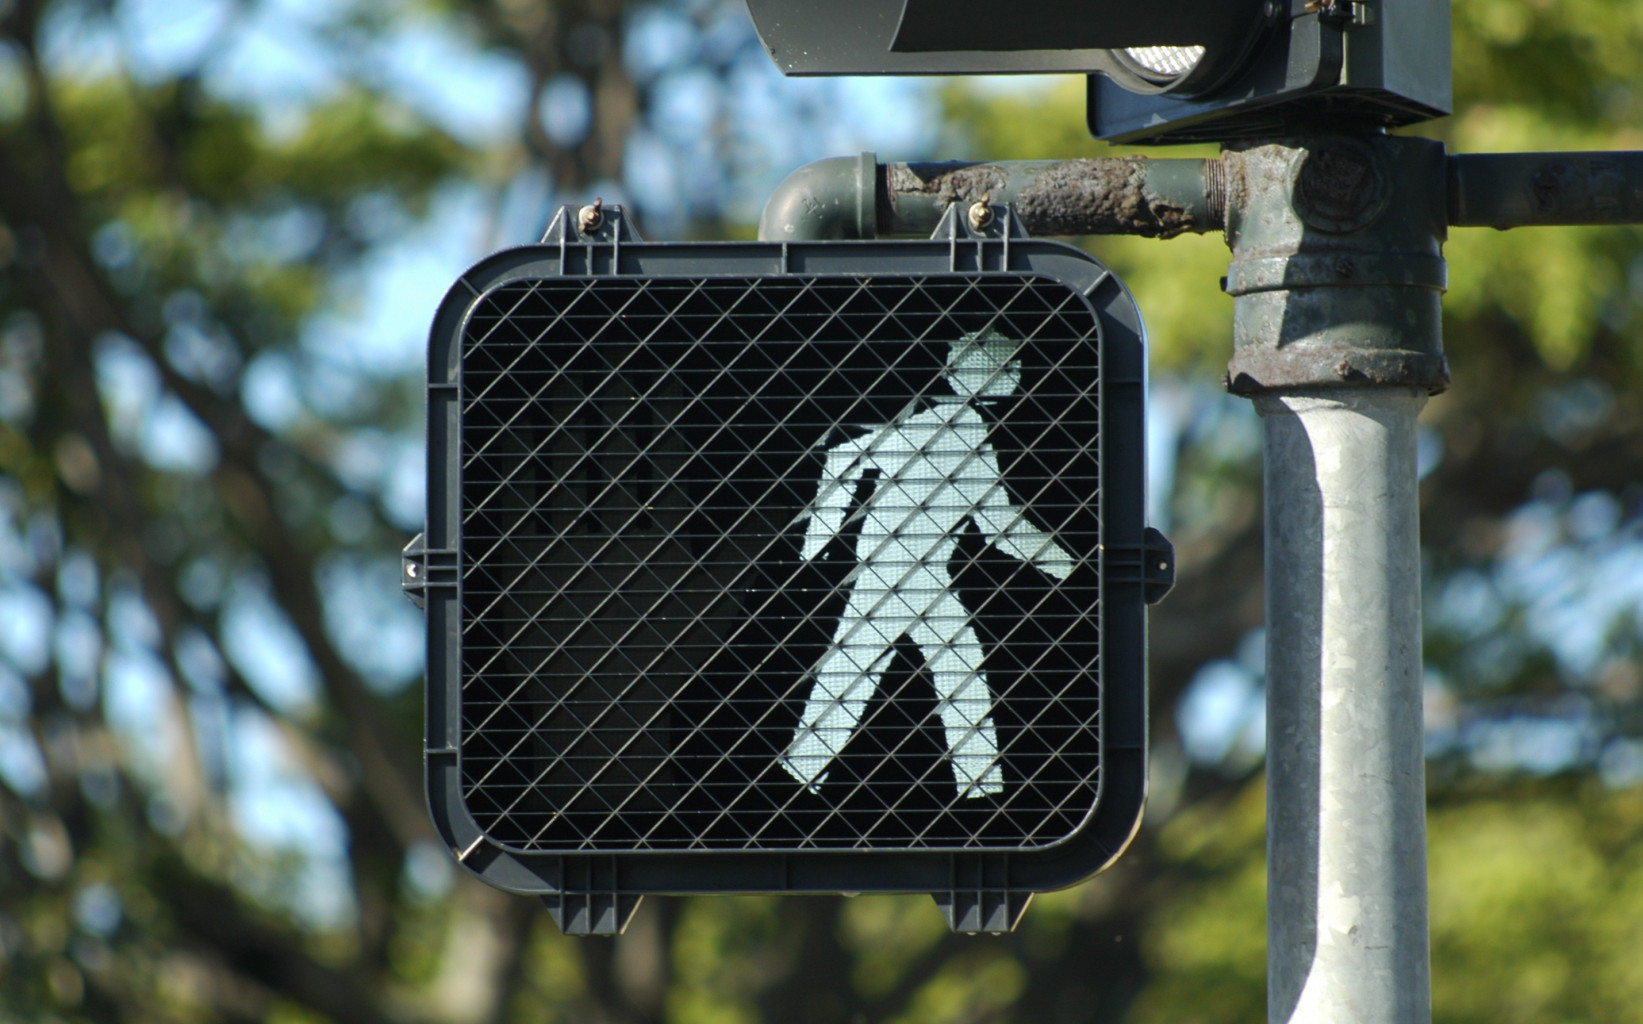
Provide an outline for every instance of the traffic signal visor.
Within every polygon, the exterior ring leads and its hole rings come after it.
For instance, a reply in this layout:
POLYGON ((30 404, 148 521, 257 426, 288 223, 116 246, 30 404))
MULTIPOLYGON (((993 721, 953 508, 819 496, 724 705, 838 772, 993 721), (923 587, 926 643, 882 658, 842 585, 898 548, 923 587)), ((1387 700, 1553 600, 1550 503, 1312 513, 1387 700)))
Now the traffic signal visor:
POLYGON ((1266 0, 1041 0, 1027 6, 1026 14, 1000 18, 998 5, 977 0, 841 0, 823 5, 808 0, 749 0, 749 10, 763 42, 782 71, 791 75, 1105 72, 1130 78, 1138 90, 1201 85, 1236 65, 1262 33, 1278 19, 1280 5, 1266 0))

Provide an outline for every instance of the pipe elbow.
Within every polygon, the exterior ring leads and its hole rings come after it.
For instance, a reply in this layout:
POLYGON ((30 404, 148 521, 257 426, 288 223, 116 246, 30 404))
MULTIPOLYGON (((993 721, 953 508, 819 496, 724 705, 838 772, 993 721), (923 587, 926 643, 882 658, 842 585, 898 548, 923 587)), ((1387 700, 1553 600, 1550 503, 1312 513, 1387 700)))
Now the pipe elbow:
POLYGON ((836 239, 868 239, 876 237, 878 164, 874 153, 868 152, 856 157, 839 157, 820 160, 796 169, 778 186, 767 201, 760 219, 758 238, 762 241, 806 241, 836 239))

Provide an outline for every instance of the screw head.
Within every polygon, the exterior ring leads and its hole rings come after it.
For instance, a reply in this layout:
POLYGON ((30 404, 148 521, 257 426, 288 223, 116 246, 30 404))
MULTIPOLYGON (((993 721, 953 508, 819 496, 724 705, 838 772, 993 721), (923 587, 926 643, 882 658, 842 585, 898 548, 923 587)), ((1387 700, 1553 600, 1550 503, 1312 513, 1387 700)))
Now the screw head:
POLYGON ((602 198, 596 198, 592 204, 582 207, 578 214, 578 224, 581 231, 586 232, 591 232, 596 230, 603 224, 604 216, 602 209, 602 198))

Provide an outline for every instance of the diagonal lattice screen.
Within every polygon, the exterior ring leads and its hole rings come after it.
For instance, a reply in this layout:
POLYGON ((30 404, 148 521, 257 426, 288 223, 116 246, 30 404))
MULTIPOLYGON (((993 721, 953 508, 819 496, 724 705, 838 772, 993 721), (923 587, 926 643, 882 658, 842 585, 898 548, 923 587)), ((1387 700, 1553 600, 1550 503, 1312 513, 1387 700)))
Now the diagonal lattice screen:
POLYGON ((492 840, 525 851, 930 849, 1026 851, 1066 840, 1096 806, 1098 781, 1099 415, 1097 318, 1081 295, 1055 280, 1016 275, 915 277, 557 278, 500 285, 481 297, 464 328, 461 371, 461 776, 466 806, 492 840))

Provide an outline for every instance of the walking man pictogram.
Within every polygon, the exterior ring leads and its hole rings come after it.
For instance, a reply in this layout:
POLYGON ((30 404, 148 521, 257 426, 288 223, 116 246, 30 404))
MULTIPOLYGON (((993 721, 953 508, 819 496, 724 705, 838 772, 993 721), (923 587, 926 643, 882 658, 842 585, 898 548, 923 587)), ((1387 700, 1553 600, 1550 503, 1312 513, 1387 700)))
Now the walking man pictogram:
POLYGON ((992 712, 995 698, 986 680, 981 644, 946 568, 967 521, 973 522, 986 542, 1061 581, 1069 577, 1075 561, 1050 535, 1031 523, 1010 500, 988 435, 989 425, 973 404, 978 399, 1008 397, 1020 384, 1019 343, 989 330, 964 336, 951 344, 945 378, 955 397, 937 397, 933 406, 829 448, 815 498, 800 517, 808 520, 801 556, 813 560, 843 528, 855 495, 864 480, 871 489, 857 513, 861 519, 852 587, 830 646, 811 672, 814 682, 793 739, 781 759, 785 770, 815 793, 826 779, 829 764, 850 740, 903 635, 917 644, 933 679, 951 767, 962 798, 1001 793, 1004 781, 992 712))

